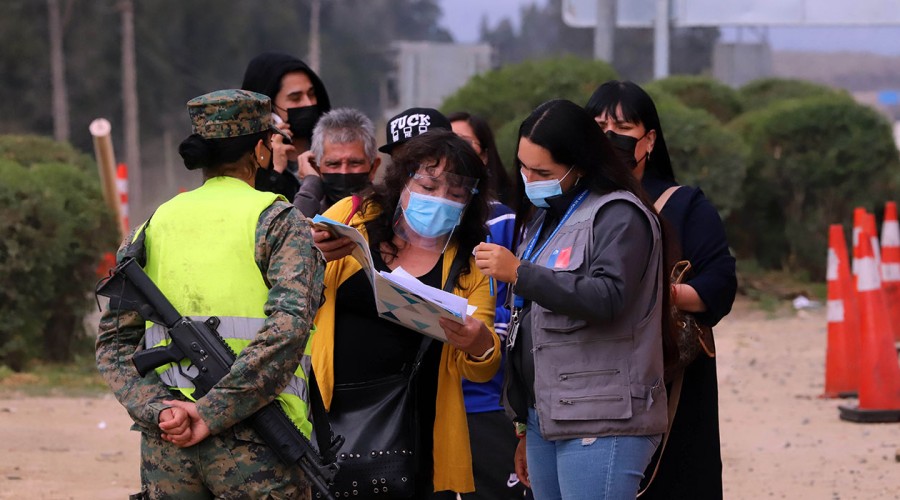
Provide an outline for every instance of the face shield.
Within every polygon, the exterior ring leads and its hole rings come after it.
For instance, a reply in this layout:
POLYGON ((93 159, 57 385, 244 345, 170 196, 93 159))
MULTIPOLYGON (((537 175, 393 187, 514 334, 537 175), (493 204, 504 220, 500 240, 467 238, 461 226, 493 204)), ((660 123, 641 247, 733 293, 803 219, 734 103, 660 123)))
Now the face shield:
POLYGON ((460 222, 468 204, 477 192, 478 179, 451 173, 441 172, 435 174, 436 169, 423 167, 410 176, 401 195, 394 217, 394 233, 406 242, 418 247, 443 252, 455 229, 460 222))

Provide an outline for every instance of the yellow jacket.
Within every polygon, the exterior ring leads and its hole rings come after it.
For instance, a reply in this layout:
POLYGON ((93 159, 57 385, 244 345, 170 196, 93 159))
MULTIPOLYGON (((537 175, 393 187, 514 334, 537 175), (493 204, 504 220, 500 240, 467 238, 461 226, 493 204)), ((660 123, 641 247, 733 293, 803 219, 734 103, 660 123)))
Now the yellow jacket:
MULTIPOLYGON (((453 293, 467 298, 470 305, 478 306, 473 316, 484 322, 492 333, 494 352, 488 359, 478 362, 471 360, 465 353, 445 343, 441 355, 437 389, 436 412, 433 434, 434 484, 435 491, 450 490, 462 493, 474 491, 470 446, 461 381, 462 377, 475 382, 489 381, 499 368, 501 357, 499 338, 493 330, 495 298, 490 296, 488 278, 479 271, 471 258, 470 263, 471 271, 460 279, 465 290, 455 289, 453 293)), ((312 343, 312 363, 326 408, 330 408, 334 384, 333 364, 336 291, 340 284, 362 268, 355 258, 350 256, 327 263, 325 274, 325 302, 320 308, 315 319, 316 331, 312 343)), ((363 208, 352 217, 350 225, 356 227, 367 238, 364 223, 377 215, 378 209, 364 202, 363 208)), ((351 199, 346 197, 323 214, 330 219, 342 222, 350 215, 351 199)), ((452 241, 444 254, 442 280, 446 281, 457 247, 452 241)))

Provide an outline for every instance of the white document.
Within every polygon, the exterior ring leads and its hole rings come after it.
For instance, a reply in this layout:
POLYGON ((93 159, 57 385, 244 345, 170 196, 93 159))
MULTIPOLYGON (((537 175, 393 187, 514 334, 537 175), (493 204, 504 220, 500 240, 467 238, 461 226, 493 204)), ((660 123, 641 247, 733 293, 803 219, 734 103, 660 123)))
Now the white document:
POLYGON ((372 286, 378 316, 447 343, 446 335, 439 324, 439 318, 443 317, 459 323, 464 323, 466 316, 472 314, 477 308, 469 305, 466 299, 433 287, 426 285, 399 267, 390 273, 376 272, 367 241, 355 228, 329 219, 317 214, 311 221, 328 225, 337 235, 349 237, 356 245, 351 255, 360 263, 372 286))

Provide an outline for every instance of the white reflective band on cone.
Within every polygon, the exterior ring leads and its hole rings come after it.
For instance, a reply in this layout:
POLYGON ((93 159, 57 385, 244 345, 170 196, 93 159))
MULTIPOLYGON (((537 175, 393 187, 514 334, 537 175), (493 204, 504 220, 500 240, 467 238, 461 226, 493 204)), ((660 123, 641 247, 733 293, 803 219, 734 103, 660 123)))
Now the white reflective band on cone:
POLYGON ((864 292, 878 290, 881 288, 880 278, 875 261, 874 257, 864 257, 859 260, 857 283, 857 292, 864 292))
POLYGON ((826 273, 827 281, 836 281, 838 278, 838 271, 839 261, 838 257, 836 253, 833 249, 829 248, 828 250, 827 265, 827 271, 826 273))
POLYGON ((900 247, 900 223, 897 221, 884 221, 882 228, 882 247, 900 247))
POLYGON ((844 322, 844 305, 842 300, 828 300, 827 303, 827 322, 832 323, 844 322))
POLYGON ((882 275, 882 280, 885 282, 895 282, 900 281, 900 263, 894 264, 895 263, 889 264, 882 263, 881 267, 882 275))

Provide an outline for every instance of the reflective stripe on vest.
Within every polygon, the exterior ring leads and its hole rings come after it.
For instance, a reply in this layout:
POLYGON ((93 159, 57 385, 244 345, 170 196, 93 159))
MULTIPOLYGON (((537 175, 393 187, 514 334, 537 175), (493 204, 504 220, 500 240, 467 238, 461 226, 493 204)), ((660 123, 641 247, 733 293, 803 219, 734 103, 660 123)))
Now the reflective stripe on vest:
MULTIPOLYGON (((297 427, 309 438, 311 430, 311 425, 308 420, 308 409, 309 393, 307 378, 311 365, 310 348, 308 342, 305 351, 300 360, 300 364, 284 389, 276 398, 297 427)), ((217 330, 219 334, 237 356, 256 336, 266 320, 257 318, 220 318, 220 324, 217 330)), ((156 368, 156 372, 163 383, 173 390, 177 390, 190 400, 194 401, 192 394, 195 388, 190 378, 196 373, 196 369, 190 365, 188 360, 181 360, 180 367, 173 363, 169 363, 156 368)), ((171 341, 164 327, 154 324, 145 332, 145 348, 150 348, 168 345, 171 341)), ((192 320, 205 321, 209 317, 191 317, 192 320)))

